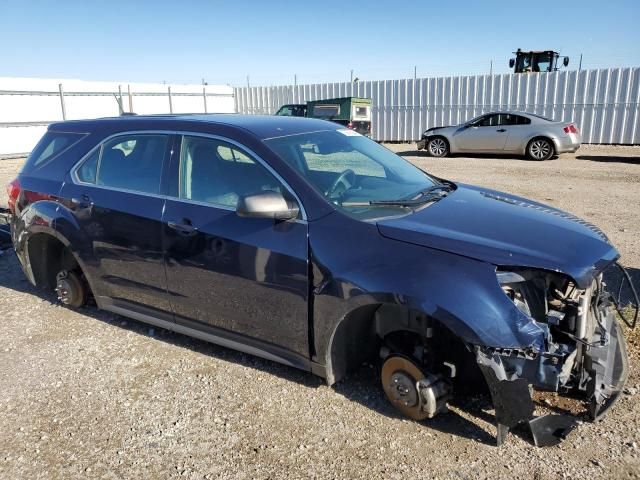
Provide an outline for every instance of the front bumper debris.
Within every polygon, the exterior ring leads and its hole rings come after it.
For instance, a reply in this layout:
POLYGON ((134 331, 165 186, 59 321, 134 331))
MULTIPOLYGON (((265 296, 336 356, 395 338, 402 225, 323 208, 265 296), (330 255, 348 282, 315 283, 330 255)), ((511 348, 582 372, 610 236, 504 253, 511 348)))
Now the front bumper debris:
POLYGON ((610 307, 603 318, 602 329, 597 329, 589 343, 580 343, 577 349, 581 360, 575 363, 576 352, 549 352, 534 354, 511 350, 507 351, 486 347, 475 347, 476 360, 487 382, 494 405, 497 428, 497 444, 501 446, 511 428, 523 423, 528 424, 536 446, 545 446, 557 444, 577 425, 577 419, 568 415, 548 415, 535 417, 529 386, 542 390, 558 391, 562 393, 571 392, 580 396, 586 402, 590 420, 597 420, 607 412, 619 397, 628 376, 628 364, 625 339, 610 307), (571 374, 575 382, 565 381, 568 373, 566 365, 579 365, 579 370, 571 374))

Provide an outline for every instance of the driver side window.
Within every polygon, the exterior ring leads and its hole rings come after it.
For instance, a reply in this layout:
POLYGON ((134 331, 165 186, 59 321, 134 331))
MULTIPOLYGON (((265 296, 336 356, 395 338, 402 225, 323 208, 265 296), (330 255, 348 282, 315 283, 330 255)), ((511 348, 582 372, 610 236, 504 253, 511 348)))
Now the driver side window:
POLYGON ((481 127, 495 126, 499 125, 499 115, 489 115, 485 117, 477 124, 481 127))
POLYGON ((240 197, 265 191, 273 191, 283 193, 282 185, 269 171, 236 146, 220 140, 209 138, 185 136, 182 141, 180 172, 180 187, 179 192, 180 198, 219 205, 235 209, 240 197))

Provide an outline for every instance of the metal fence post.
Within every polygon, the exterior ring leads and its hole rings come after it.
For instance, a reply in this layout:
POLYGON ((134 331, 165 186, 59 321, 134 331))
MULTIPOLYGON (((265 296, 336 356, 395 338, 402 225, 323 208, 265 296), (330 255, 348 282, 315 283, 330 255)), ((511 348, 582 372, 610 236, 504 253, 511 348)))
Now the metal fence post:
POLYGON ((122 115, 124 112, 122 94, 122 86, 120 85, 118 85, 119 103, 118 101, 119 111, 119 115, 122 115))
POLYGON ((205 114, 208 113, 207 102, 206 87, 203 86, 203 94, 204 108, 204 112, 205 114))
POLYGON ((131 90, 130 84, 127 85, 128 91, 129 110, 130 113, 133 113, 133 104, 131 90))
POLYGON ((171 86, 168 86, 168 93, 169 107, 169 111, 172 115, 173 111, 172 99, 171 90, 171 86))
POLYGON ((59 93, 63 120, 66 120, 66 111, 64 95, 63 85, 61 82, 59 85, 59 93))

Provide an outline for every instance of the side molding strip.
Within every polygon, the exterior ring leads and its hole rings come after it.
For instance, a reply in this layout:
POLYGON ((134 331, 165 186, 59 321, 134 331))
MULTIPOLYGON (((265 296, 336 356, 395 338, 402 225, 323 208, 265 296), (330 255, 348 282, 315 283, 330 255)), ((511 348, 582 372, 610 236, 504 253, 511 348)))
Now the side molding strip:
MULTIPOLYGON (((102 298, 101 304, 101 308, 123 316, 127 317, 162 328, 202 340, 238 351, 297 368, 303 368, 303 366, 294 362, 284 357, 253 346, 210 333, 205 332, 176 323, 164 320, 145 314, 137 312, 114 304, 110 299, 102 298)), ((310 371, 312 368, 308 361, 304 369, 310 371)), ((314 373, 318 370, 314 368, 314 373)))

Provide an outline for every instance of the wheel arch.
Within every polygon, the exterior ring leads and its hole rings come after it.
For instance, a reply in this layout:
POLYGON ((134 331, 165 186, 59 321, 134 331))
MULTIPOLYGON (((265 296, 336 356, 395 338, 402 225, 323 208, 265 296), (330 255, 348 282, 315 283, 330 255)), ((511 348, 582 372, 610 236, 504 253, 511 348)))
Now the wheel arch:
POLYGON ((342 379, 346 374, 359 366, 368 359, 377 358, 383 340, 395 334, 405 334, 429 339, 433 334, 434 328, 443 327, 458 339, 463 341, 443 323, 421 311, 413 309, 408 306, 390 303, 376 303, 357 307, 342 318, 337 324, 333 331, 327 346, 326 355, 326 379, 328 384, 332 385, 342 379))
POLYGON ((82 262, 70 247, 69 241, 58 232, 52 229, 38 229, 31 232, 26 239, 24 248, 25 268, 28 278, 35 287, 51 288, 55 287, 55 276, 61 269, 70 270, 76 267, 85 272, 82 262))
POLYGON ((85 264, 74 243, 81 239, 81 231, 73 215, 58 202, 46 201, 40 201, 28 206, 14 223, 13 228, 17 230, 15 248, 27 277, 34 286, 44 287, 51 282, 51 268, 55 267, 53 261, 37 262, 35 258, 37 254, 48 256, 51 248, 59 248, 68 256, 58 261, 59 265, 77 265, 84 275, 92 292, 94 283, 88 272, 85 264))

